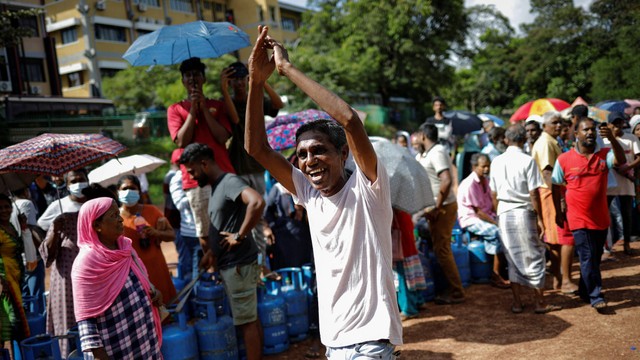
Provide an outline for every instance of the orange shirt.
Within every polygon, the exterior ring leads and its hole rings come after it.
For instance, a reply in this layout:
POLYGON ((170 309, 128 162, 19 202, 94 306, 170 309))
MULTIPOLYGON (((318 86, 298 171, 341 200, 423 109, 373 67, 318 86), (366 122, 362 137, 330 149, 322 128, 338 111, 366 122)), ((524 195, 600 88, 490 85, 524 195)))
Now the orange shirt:
MULTIPOLYGON (((132 240, 134 249, 135 249, 147 270, 150 282, 162 293, 164 302, 176 296, 176 290, 173 284, 169 270, 160 246, 156 245, 155 241, 151 240, 151 245, 146 249, 140 248, 140 235, 136 230, 134 223, 136 215, 126 217, 123 216, 124 222, 124 235, 132 240)), ((156 207, 143 204, 141 214, 150 226, 155 228, 158 221, 158 219, 165 217, 156 207)))

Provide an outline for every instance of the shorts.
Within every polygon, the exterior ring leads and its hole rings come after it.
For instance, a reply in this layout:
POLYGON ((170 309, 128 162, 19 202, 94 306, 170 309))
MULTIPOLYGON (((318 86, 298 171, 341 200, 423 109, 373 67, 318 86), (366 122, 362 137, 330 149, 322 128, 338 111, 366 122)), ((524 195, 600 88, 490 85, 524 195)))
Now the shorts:
POLYGON ((253 322, 258 319, 257 308, 257 287, 259 275, 259 268, 256 262, 250 264, 234 266, 220 271, 226 293, 229 299, 234 325, 237 326, 253 322))
POLYGON ((399 352, 395 351, 395 346, 387 341, 369 341, 363 343, 337 348, 327 347, 325 355, 329 360, 367 360, 372 359, 393 360, 398 358, 399 352))
POLYGON ((558 237, 558 244, 563 245, 573 246, 575 245, 574 236, 573 238, 573 233, 569 228, 568 223, 565 219, 563 226, 564 225, 563 227, 556 226, 558 237))
POLYGON ((211 186, 208 185, 204 187, 197 187, 184 190, 193 213, 194 221, 196 229, 196 235, 198 238, 207 237, 209 232, 210 220, 208 212, 208 206, 211 195, 211 186))

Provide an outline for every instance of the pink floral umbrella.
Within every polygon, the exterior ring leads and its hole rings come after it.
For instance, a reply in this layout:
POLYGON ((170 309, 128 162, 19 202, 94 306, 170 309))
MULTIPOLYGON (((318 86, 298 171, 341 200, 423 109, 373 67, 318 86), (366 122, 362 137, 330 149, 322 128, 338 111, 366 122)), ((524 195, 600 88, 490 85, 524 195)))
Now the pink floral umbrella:
POLYGON ((313 109, 303 111, 281 116, 277 116, 273 122, 267 126, 267 138, 270 145, 274 150, 283 150, 295 147, 296 143, 295 134, 298 128, 304 124, 313 121, 325 119, 326 120, 333 120, 326 112, 313 109))

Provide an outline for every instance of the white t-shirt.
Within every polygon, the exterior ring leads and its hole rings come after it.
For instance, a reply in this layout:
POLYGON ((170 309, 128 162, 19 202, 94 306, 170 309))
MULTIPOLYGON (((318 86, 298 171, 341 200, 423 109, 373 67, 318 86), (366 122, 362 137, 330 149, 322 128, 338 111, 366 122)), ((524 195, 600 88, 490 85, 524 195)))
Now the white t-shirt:
POLYGON ((37 225, 45 231, 47 231, 57 216, 64 212, 78 212, 83 204, 72 200, 67 196, 59 200, 56 200, 52 202, 38 220, 37 225))
MULTIPOLYGON (((452 165, 448 150, 442 144, 435 144, 430 150, 425 153, 416 155, 416 160, 424 167, 427 172, 430 182, 435 201, 437 202, 437 197, 440 192, 440 179, 438 176, 442 171, 447 170, 451 171, 452 165)), ((456 202, 456 197, 451 187, 449 193, 442 205, 445 205, 456 202)))
POLYGON ((543 184, 542 177, 537 164, 531 156, 525 153, 521 148, 514 146, 509 146, 505 152, 494 159, 490 166, 490 187, 493 192, 496 192, 498 202, 497 215, 518 208, 534 209, 533 208, 529 192, 538 188, 543 184))
MULTIPOLYGON (((613 173, 617 184, 617 186, 607 188, 607 195, 614 196, 620 195, 635 196, 635 187, 633 181, 622 175, 615 170, 609 172, 613 173)), ((627 163, 633 162, 636 154, 640 154, 640 143, 636 137, 631 134, 624 133, 621 137, 616 138, 624 151, 627 163)), ((605 147, 611 147, 609 140, 605 138, 604 141, 605 147)), ((638 169, 634 169, 634 171, 639 171, 638 169)))
POLYGON ((393 280, 391 248, 391 234, 392 212, 390 197, 389 178, 383 166, 378 161, 377 180, 372 184, 357 166, 354 172, 339 192, 333 196, 325 197, 315 190, 299 169, 293 168, 292 177, 297 195, 297 201, 307 209, 315 260, 318 291, 321 342, 328 347, 344 347, 364 342, 385 339, 396 345, 402 344, 402 328, 393 280))

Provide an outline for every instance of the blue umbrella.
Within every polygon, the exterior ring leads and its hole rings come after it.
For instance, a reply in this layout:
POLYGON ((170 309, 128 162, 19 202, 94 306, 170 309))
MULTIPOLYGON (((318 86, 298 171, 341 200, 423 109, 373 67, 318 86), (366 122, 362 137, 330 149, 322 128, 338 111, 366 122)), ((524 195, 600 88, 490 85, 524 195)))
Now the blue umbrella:
POLYGON ((239 49, 250 46, 249 36, 233 24, 226 22, 214 22, 197 21, 188 23, 163 27, 153 32, 139 37, 129 48, 122 57, 134 66, 159 65, 168 65, 177 64, 192 57, 207 58, 215 58, 239 49))
POLYGON ((616 111, 614 112, 619 112, 624 113, 626 108, 630 106, 628 103, 622 100, 605 100, 607 101, 603 101, 596 104, 596 107, 611 112, 616 111))
POLYGON ((502 127, 504 124, 504 120, 503 120, 497 116, 490 114, 482 113, 484 114, 478 114, 478 116, 481 120, 486 121, 491 121, 497 126, 502 127))

